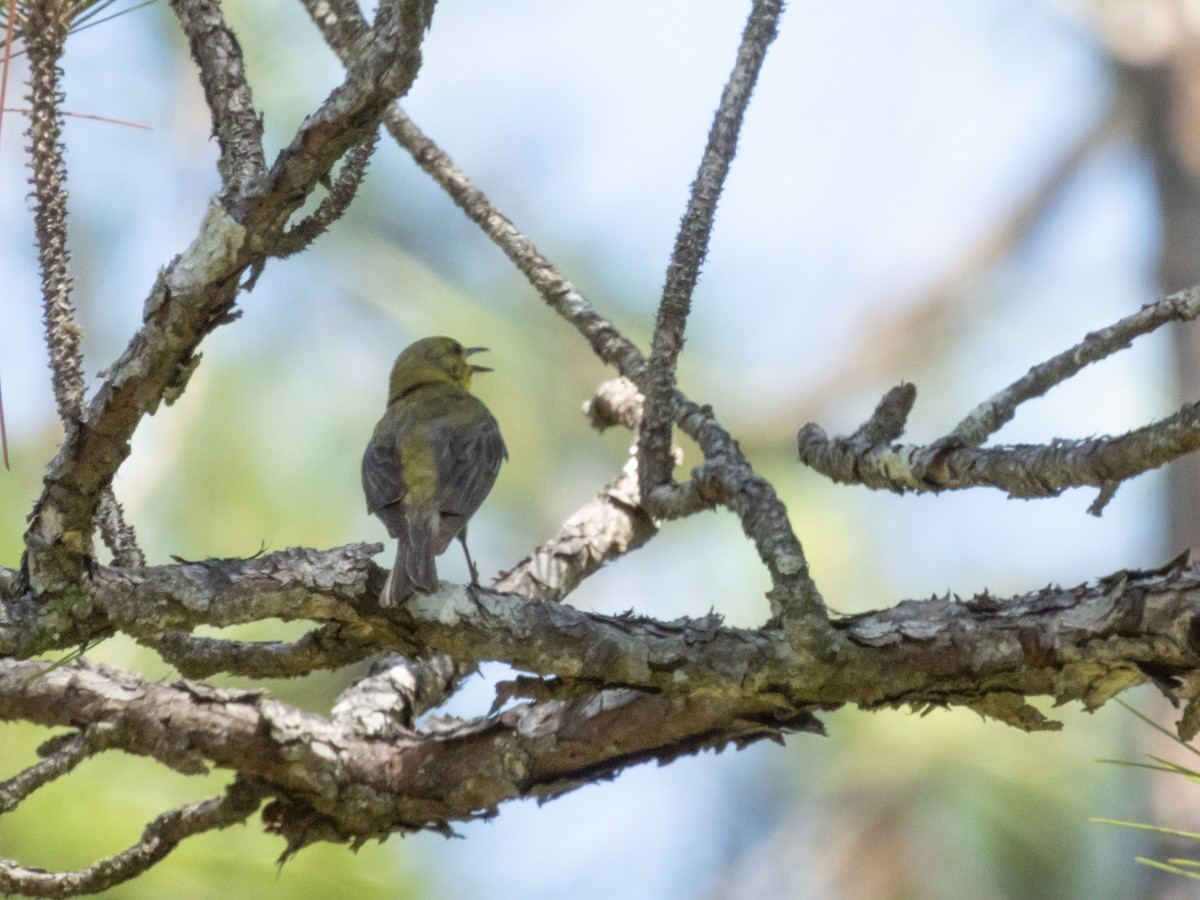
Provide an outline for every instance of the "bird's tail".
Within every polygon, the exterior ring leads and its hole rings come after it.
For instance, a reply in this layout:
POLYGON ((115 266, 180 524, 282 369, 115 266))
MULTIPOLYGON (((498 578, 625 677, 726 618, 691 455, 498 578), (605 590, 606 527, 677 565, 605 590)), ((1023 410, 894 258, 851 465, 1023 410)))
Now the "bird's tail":
POLYGON ((431 594, 437 591, 438 583, 433 542, 437 522, 432 527, 422 528, 419 523, 413 523, 398 536, 396 559, 384 593, 383 606, 397 607, 415 592, 431 594))

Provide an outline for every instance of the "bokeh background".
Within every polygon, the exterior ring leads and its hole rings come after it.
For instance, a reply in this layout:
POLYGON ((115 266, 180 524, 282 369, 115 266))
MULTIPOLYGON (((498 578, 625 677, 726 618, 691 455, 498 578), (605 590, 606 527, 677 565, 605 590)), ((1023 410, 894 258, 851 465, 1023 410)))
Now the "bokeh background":
MULTIPOLYGON (((1089 492, 1024 503, 984 491, 915 499, 826 484, 795 463, 794 432, 810 419, 838 432, 856 428, 885 390, 904 379, 920 389, 909 436, 931 440, 1030 366, 1169 290, 1196 282, 1187 117, 1197 37, 1193 2, 1008 0, 818 3, 791 3, 753 100, 697 295, 679 380, 691 398, 711 403, 757 467, 779 487, 828 603, 847 613, 934 594, 1011 593, 1162 563, 1192 542, 1187 464, 1125 484, 1100 519, 1087 515, 1089 492)), ((1095 761, 1163 751, 1147 728, 1113 703, 1092 715, 1064 707, 1062 733, 1026 735, 962 711, 829 714, 827 736, 637 768, 546 805, 508 803, 494 820, 460 826, 463 841, 420 835, 361 848, 314 846, 277 870, 282 844, 249 826, 190 840, 147 876, 111 892, 111 897, 718 898, 1116 898, 1190 896, 1133 860, 1159 849, 1148 835, 1088 822, 1094 815, 1190 827, 1197 788, 1095 761)), ((385 538, 363 505, 357 467, 396 352, 415 337, 441 332, 493 348, 478 391, 499 418, 513 458, 472 528, 472 548, 486 573, 513 565, 622 467, 628 436, 590 432, 579 408, 608 372, 407 156, 385 138, 354 209, 304 256, 268 265, 237 323, 213 334, 185 396, 144 423, 115 486, 152 562, 385 538)), ((674 233, 749 4, 702 0, 601 2, 443 0, 406 110, 602 311, 645 348, 674 233)), ((208 114, 178 27, 160 2, 71 36, 65 59, 67 110, 143 122, 150 130, 68 119, 73 268, 89 376, 116 358, 136 327, 156 271, 189 243, 217 186, 208 114)), ((0 142, 0 372, 14 466, 0 476, 0 562, 15 567, 25 518, 60 436, 45 362, 19 115, 6 116, 0 142)), ((123 848, 164 808, 215 794, 228 774, 187 779, 140 760, 105 755, 0 820, 0 854, 50 868, 76 867, 123 848)), ((570 600, 583 608, 670 617, 720 611, 731 624, 754 626, 767 616, 766 579, 732 515, 718 512, 668 526, 650 546, 593 576, 570 600)), ((1151 337, 1022 410, 999 438, 1011 442, 1122 431, 1172 411, 1192 376, 1187 329, 1151 337)), ((229 1, 271 147, 277 149, 340 79, 340 69, 297 4, 229 1)), ((340 672, 255 687, 323 713, 356 671, 340 672)), ((47 731, 0 725, 0 776, 29 764, 47 731)), ((116 638, 89 655, 155 677, 178 677, 151 654, 116 638)), ((492 664, 450 709, 461 716, 484 713, 503 667, 492 664)), ((294 638, 301 628, 272 621, 236 631, 238 638, 294 638)), ((1130 702, 1169 722, 1151 693, 1131 692, 1130 702)), ((463 580, 466 566, 449 553, 442 577, 463 580)))

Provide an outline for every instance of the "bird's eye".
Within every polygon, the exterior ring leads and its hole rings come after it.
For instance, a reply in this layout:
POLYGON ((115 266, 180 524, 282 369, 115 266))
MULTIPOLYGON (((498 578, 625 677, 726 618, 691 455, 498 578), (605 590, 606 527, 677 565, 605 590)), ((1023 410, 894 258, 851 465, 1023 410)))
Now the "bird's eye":
POLYGON ((451 346, 452 352, 456 355, 463 355, 465 351, 462 345, 456 342, 451 346))

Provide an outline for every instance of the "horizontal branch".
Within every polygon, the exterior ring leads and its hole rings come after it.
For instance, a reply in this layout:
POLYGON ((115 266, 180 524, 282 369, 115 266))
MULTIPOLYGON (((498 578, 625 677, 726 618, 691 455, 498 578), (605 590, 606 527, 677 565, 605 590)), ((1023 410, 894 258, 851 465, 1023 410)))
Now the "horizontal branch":
POLYGON ((985 447, 968 446, 951 437, 929 445, 880 444, 867 437, 829 438, 819 426, 810 423, 800 430, 797 440, 800 461, 835 481, 903 493, 937 492, 978 487, 998 487, 1014 498, 1055 498, 1068 488, 1088 486, 1101 488, 1108 497, 1118 484, 1200 449, 1200 402, 1188 405, 1171 417, 1119 436, 1071 440, 1055 439, 1050 444, 985 447))
POLYGON ((383 741, 362 737, 345 716, 337 723, 245 691, 217 690, 189 682, 150 683, 130 674, 83 662, 44 672, 44 663, 0 661, 0 719, 24 719, 44 725, 108 725, 108 746, 149 757, 175 769, 194 772, 206 762, 235 770, 269 787, 277 800, 264 814, 270 828, 286 837, 291 851, 315 839, 358 841, 419 828, 448 832, 448 823, 492 815, 500 802, 519 797, 549 798, 647 759, 665 760, 732 742, 748 742, 796 730, 819 731, 818 723, 804 712, 754 704, 732 705, 708 697, 674 698, 623 689, 604 690, 580 700, 519 705, 481 720, 440 724, 430 733, 407 732, 383 741))
MULTIPOLYGON (((220 642, 223 652, 189 634, 190 641, 171 636, 171 632, 189 632, 202 625, 223 627, 272 618, 330 623, 330 631, 364 643, 364 654, 373 648, 402 650, 389 639, 380 644, 355 608, 379 593, 385 576, 370 561, 383 548, 376 544, 355 544, 324 551, 293 548, 250 559, 217 559, 132 570, 95 566, 88 583, 94 599, 90 617, 68 617, 53 605, 38 604, 31 593, 19 593, 17 579, 0 579, 0 656, 25 658, 49 651, 76 647, 120 630, 148 646, 164 649, 170 662, 204 669, 206 660, 217 657, 246 676, 278 677, 279 657, 253 644, 235 661, 231 655, 237 642, 220 642), (251 667, 251 659, 268 660, 262 672, 251 667)), ((318 654, 313 662, 323 663, 328 656, 318 654)))
POLYGON ((851 703, 864 708, 964 706, 1026 730, 1058 727, 1025 701, 1035 695, 1097 707, 1121 691, 1147 681, 1187 705, 1179 730, 1189 737, 1200 725, 1195 698, 1200 685, 1200 569, 1181 559, 1157 571, 1117 573, 1095 584, 1043 590, 1014 597, 935 598, 838 620, 829 655, 804 654, 780 629, 729 629, 715 616, 666 622, 635 616, 606 616, 492 591, 448 585, 392 611, 380 609, 377 599, 385 571, 366 564, 364 547, 327 551, 288 551, 249 561, 229 560, 147 569, 131 580, 127 571, 98 569, 96 597, 123 620, 122 604, 144 607, 152 616, 221 625, 255 616, 293 615, 360 624, 364 642, 447 657, 427 672, 386 669, 342 697, 332 719, 294 709, 256 692, 220 690, 189 682, 157 683, 83 661, 54 668, 40 662, 0 661, 0 719, 101 729, 105 748, 146 755, 183 772, 199 772, 212 765, 233 769, 275 796, 266 821, 288 840, 289 852, 314 839, 357 841, 421 827, 446 833, 453 822, 492 814, 500 803, 521 796, 552 797, 645 760, 665 761, 696 750, 820 729, 811 713, 851 703), (492 659, 536 675, 507 687, 507 696, 538 698, 476 721, 443 721, 426 732, 413 731, 410 711, 421 699, 434 703, 463 671, 492 659), (199 586, 185 601, 169 596, 189 582, 199 586), (331 554, 351 562, 338 575, 331 554))
MULTIPOLYGON (((1200 664, 1193 621, 1200 612, 1200 568, 1179 561, 1160 571, 1117 573, 1094 584, 1044 590, 1001 600, 985 593, 962 603, 944 599, 905 601, 894 608, 835 621, 833 646, 827 655, 799 650, 781 630, 725 628, 716 616, 667 622, 636 616, 606 616, 509 594, 445 584, 433 595, 415 597, 399 610, 381 610, 377 601, 385 571, 367 561, 367 548, 357 545, 323 553, 294 550, 250 561, 228 560, 144 570, 136 580, 123 570, 98 569, 95 595, 122 627, 137 606, 176 629, 185 623, 218 626, 277 616, 346 623, 359 630, 363 644, 413 658, 443 653, 465 669, 494 659, 524 671, 588 685, 621 685, 664 696, 702 693, 736 705, 781 703, 793 709, 938 703, 977 707, 995 693, 1013 699, 1038 695, 1095 706, 1127 687, 1171 672, 1188 677, 1200 664), (348 567, 327 578, 339 555, 348 567)), ((1177 696, 1190 699, 1190 687, 1181 683, 1177 696)))

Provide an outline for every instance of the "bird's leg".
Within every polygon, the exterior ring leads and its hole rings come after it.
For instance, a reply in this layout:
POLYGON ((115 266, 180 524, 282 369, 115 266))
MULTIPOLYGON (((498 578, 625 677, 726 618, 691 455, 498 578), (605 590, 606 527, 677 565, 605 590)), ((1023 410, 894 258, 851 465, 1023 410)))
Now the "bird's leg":
POLYGON ((471 580, 471 586, 477 588, 481 586, 479 581, 478 570, 471 557, 466 541, 466 526, 458 533, 458 540, 461 542, 469 569, 471 580))

